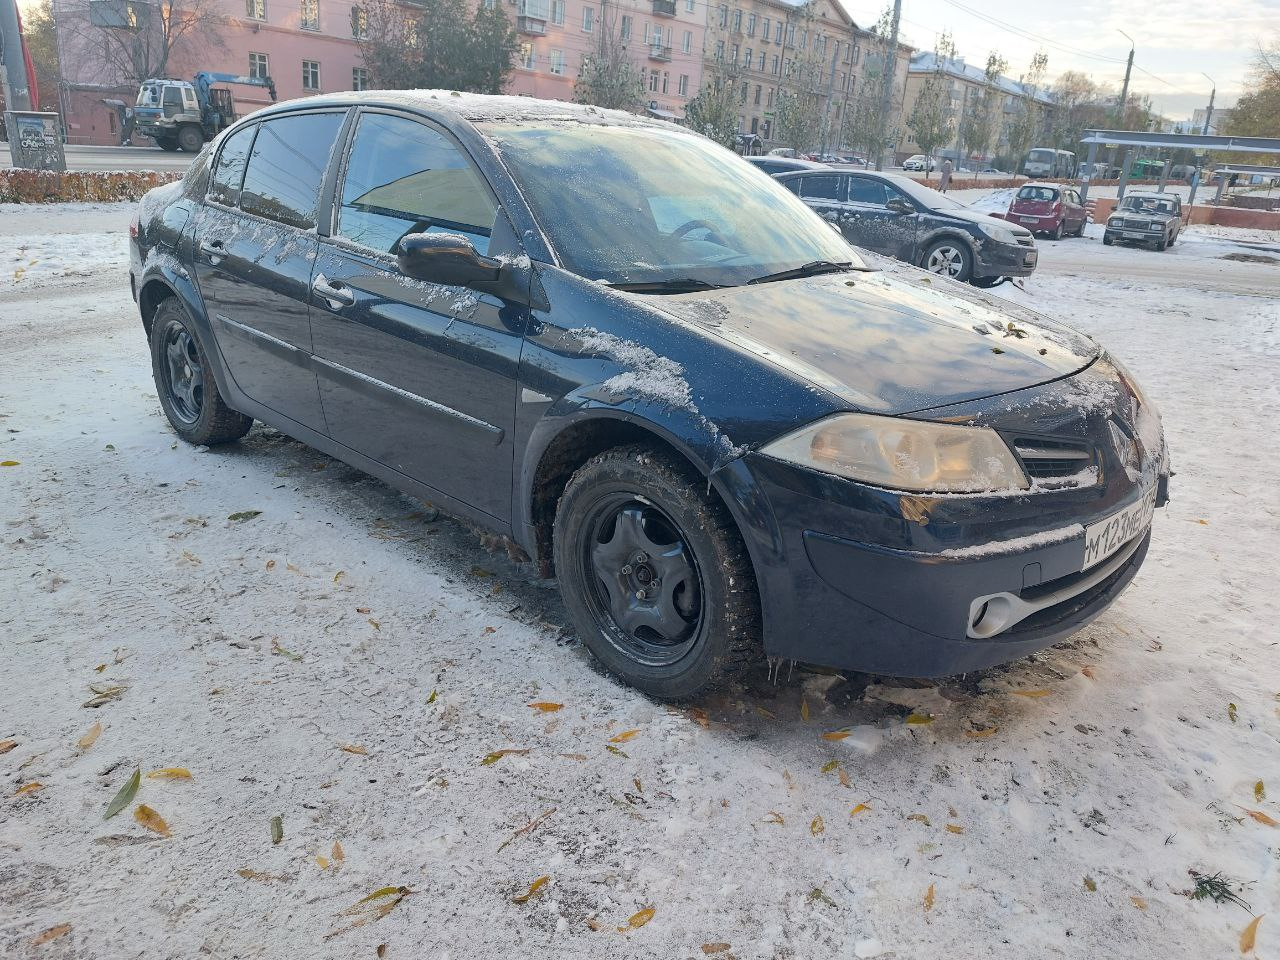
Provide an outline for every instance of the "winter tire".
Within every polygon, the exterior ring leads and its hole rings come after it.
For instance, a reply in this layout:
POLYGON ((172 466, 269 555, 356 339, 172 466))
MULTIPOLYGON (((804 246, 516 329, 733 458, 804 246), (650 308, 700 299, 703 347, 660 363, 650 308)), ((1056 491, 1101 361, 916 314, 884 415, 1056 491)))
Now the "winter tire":
POLYGON ((927 271, 954 279, 962 282, 968 280, 972 272, 973 256, 966 242, 956 238, 945 238, 935 242, 928 247, 922 259, 922 265, 927 271))
POLYGON ((175 152, 180 149, 177 139, 165 138, 157 138, 155 142, 162 150, 169 152, 175 152))
POLYGON ((759 603, 753 574, 742 539, 726 509, 708 493, 706 480, 672 456, 643 444, 613 448, 591 459, 572 476, 558 505, 554 528, 554 560, 564 599, 579 636, 609 673, 652 696, 666 700, 685 700, 720 685, 759 649, 759 603))
POLYGON ((187 125, 180 128, 177 139, 178 145, 184 152, 197 153, 203 147, 204 141, 203 132, 197 127, 193 125, 187 125))
POLYGON ((1059 220, 1056 225, 1055 228, 1050 235, 1050 238, 1055 241, 1059 241, 1063 239, 1064 233, 1064 226, 1063 221, 1059 220))
POLYGON ((152 320, 150 342, 154 378, 162 408, 175 431, 187 442, 198 445, 214 445, 236 440, 245 435, 252 425, 253 419, 228 407, 221 398, 207 354, 186 312, 176 298, 170 297, 159 305, 152 320))

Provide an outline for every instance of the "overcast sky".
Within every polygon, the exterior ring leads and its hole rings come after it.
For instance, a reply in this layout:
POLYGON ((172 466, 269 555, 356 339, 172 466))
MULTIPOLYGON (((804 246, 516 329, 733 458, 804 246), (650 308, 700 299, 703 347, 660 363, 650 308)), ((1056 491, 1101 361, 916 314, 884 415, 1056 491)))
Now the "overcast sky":
MULTIPOLYGON (((973 64, 984 65, 989 52, 995 48, 1009 63, 1007 74, 1017 79, 1041 46, 1049 55, 1048 77, 1069 69, 1086 72, 1097 82, 1121 86, 1129 44, 1116 30, 1125 30, 1133 39, 1136 50, 1131 90, 1150 95, 1157 110, 1174 121, 1189 117, 1194 108, 1206 106, 1212 84, 1201 75, 1202 70, 1217 82, 1217 107, 1230 106, 1241 91, 1253 55, 1262 39, 1280 44, 1280 0, 1231 0, 1227 2, 1169 2, 1090 0, 903 0, 903 39, 920 49, 931 49, 940 31, 951 30, 960 55, 973 64), (1036 34, 1054 43, 1026 37, 989 21, 994 19, 1026 33, 1036 34)), ((890 0, 843 0, 859 26, 872 26, 890 0)))

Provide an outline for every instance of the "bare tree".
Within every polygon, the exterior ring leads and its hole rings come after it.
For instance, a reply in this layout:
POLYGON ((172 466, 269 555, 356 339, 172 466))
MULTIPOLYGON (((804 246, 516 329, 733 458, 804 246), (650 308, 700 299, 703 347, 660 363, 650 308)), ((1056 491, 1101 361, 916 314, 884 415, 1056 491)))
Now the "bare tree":
POLYGON ((892 41, 893 7, 888 5, 883 11, 865 41, 862 59, 862 76, 852 106, 843 113, 841 133, 843 142, 854 148, 865 151, 874 159, 899 140, 899 110, 891 108, 886 115, 879 107, 886 83, 890 85, 890 103, 901 103, 903 86, 897 82, 898 51, 892 41))
MULTIPOLYGON (((943 33, 934 51, 934 68, 922 83, 906 123, 914 140, 926 157, 932 157, 937 149, 950 141, 954 135, 955 118, 951 103, 950 82, 945 73, 946 60, 954 55, 955 49, 949 33, 943 33)), ((928 167, 926 163, 926 179, 928 179, 928 167)))
POLYGON ((1043 132, 1045 115, 1043 106, 1039 98, 1048 60, 1047 53, 1041 50, 1034 55, 1027 72, 1021 76, 1020 81, 1024 96, 1020 99, 1016 107, 1017 112, 1009 127, 1008 148, 1015 169, 1032 146, 1035 139, 1043 132))
POLYGON ((982 159, 986 158, 994 143, 998 143, 1002 113, 1002 97, 998 82, 1007 65, 1003 57, 993 51, 989 55, 984 74, 984 84, 976 103, 966 112, 960 123, 959 133, 962 146, 967 156, 976 156, 982 159))
POLYGON ((120 5, 124 15, 120 26, 100 26, 91 13, 91 0, 69 0, 59 4, 55 12, 58 23, 63 31, 63 65, 74 63, 77 76, 64 79, 133 85, 149 78, 167 76, 172 69, 189 64, 201 50, 211 46, 221 47, 221 31, 227 22, 220 0, 156 0, 146 3, 133 0, 120 5))
POLYGON ((615 31, 614 22, 606 7, 597 25, 599 39, 595 51, 589 56, 585 56, 574 85, 574 101, 612 109, 617 109, 635 112, 639 110, 644 98, 644 69, 634 63, 628 50, 626 40, 615 31))

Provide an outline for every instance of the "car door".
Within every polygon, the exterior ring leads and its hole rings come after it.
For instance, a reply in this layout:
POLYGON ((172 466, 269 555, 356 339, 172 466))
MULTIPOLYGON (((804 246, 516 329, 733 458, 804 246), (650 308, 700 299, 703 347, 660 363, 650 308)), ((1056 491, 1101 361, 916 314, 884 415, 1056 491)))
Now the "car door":
POLYGON ((842 221, 847 213, 845 199, 845 178, 839 174, 823 174, 807 174, 788 182, 787 186, 792 187, 799 197, 820 216, 842 230, 842 221))
POLYGON ((1078 193, 1074 190, 1065 190, 1064 195, 1065 207, 1064 218, 1068 220, 1067 228, 1069 232, 1075 232, 1082 229, 1086 221, 1086 212, 1078 193))
POLYGON ((858 245, 882 254, 906 261, 913 261, 916 226, 915 208, 911 201, 891 185, 878 178, 853 173, 848 179, 848 218, 842 225, 847 239, 858 245))
POLYGON ((403 276, 394 257, 400 238, 409 233, 446 232, 466 235, 482 254, 517 258, 523 251, 489 186, 464 149, 446 131, 427 122, 388 111, 362 109, 355 124, 334 197, 331 236, 322 237, 313 279, 312 320, 321 397, 330 436, 359 453, 503 521, 509 519, 516 382, 527 307, 460 287, 432 285, 403 276))
POLYGON ((197 246, 193 257, 196 277, 219 347, 235 385, 250 398, 296 422, 322 433, 325 428, 316 377, 311 365, 312 339, 309 320, 310 282, 317 241, 315 231, 322 182, 347 111, 288 113, 236 131, 222 145, 197 228, 197 246))

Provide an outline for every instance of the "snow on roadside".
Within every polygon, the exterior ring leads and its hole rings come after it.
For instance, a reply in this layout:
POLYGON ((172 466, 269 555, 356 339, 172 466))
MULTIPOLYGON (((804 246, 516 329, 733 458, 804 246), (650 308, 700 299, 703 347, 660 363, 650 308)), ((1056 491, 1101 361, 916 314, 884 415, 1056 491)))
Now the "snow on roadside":
POLYGON ((118 271, 123 278, 129 263, 128 235, 117 233, 70 233, 66 234, 38 234, 0 237, 0 292, 18 287, 47 286, 69 278, 99 275, 106 269, 118 271))
MULTIPOLYGON (((206 451, 178 443, 157 409, 145 345, 125 283, 102 269, 100 290, 50 285, 34 298, 0 289, 0 463, 0 567, 7 602, 0 606, 0 741, 17 741, 0 759, 0 956, 152 956, 361 957, 443 957, 685 958, 724 942, 738 958, 932 957, 959 943, 965 957, 1035 956, 1156 958, 1235 955, 1246 911, 1188 898, 1189 869, 1239 880, 1254 914, 1280 912, 1280 834, 1243 810, 1279 817, 1277 601, 1264 575, 1280 532, 1272 486, 1280 455, 1271 443, 1280 300, 1180 287, 1178 259, 1161 282, 1040 274, 982 295, 1011 298, 1091 332, 1128 365, 1162 409, 1176 471, 1172 505, 1158 513, 1149 561, 1119 603, 1069 642, 1009 667, 933 684, 789 668, 681 710, 668 710, 603 677, 566 633, 558 595, 528 567, 482 550, 468 531, 355 471, 260 426, 241 443, 206 451), (123 813, 104 822, 106 805, 133 772, 189 767, 192 781, 143 780, 137 799, 162 814, 174 835, 164 839, 123 813), (341 912, 381 887, 404 884, 412 890, 387 916, 327 939, 351 920, 341 912), (71 932, 43 948, 31 940, 65 922, 71 932), (513 902, 542 875, 551 878, 526 903, 513 902), (105 728, 90 747, 76 743, 98 721, 105 728), (284 836, 273 844, 269 821, 279 814, 284 836)), ((1267 918, 1258 930, 1260 956, 1278 942, 1267 918)), ((1113 249, 1075 244, 1079 257, 1109 258, 1113 249)))

